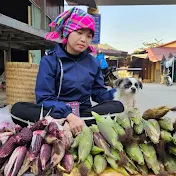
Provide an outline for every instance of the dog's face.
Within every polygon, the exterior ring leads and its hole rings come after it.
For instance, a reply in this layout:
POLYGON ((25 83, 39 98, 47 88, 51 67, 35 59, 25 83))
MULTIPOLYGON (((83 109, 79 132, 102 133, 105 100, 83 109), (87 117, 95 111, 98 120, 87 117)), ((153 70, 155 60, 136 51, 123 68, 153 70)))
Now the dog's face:
POLYGON ((122 78, 124 79, 119 79, 117 80, 115 86, 116 84, 116 87, 120 89, 122 91, 127 94, 135 94, 139 91, 138 90, 143 88, 143 85, 142 84, 138 79, 134 78, 122 78))

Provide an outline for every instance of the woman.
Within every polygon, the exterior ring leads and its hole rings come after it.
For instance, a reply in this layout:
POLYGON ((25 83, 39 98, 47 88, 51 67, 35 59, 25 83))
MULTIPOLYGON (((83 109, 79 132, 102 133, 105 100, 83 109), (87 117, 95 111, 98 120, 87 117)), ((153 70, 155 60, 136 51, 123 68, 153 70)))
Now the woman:
MULTIPOLYGON (((62 38, 62 44, 57 44, 55 48, 47 53, 41 60, 36 83, 36 91, 35 89, 37 104, 41 106, 42 104, 46 110, 51 109, 51 116, 55 118, 66 118, 74 134, 81 132, 84 122, 78 113, 80 112, 82 116, 90 115, 91 110, 104 113, 122 112, 124 109, 123 105, 119 102, 112 102, 108 103, 103 101, 108 100, 113 100, 113 95, 116 90, 114 89, 108 90, 105 88, 101 70, 97 60, 90 54, 93 48, 89 46, 94 36, 95 28, 95 23, 93 17, 82 10, 75 7, 59 15, 54 22, 52 22, 50 26, 55 27, 56 30, 47 34, 46 38, 52 40, 50 39, 62 38), (94 102, 103 103, 92 108, 91 107, 90 96, 94 102), (109 105, 112 106, 107 109, 109 105)), ((26 120, 34 121, 37 119, 31 119, 28 114, 28 118, 23 116, 26 120)), ((95 122, 89 119, 86 123, 89 125, 95 122)), ((35 108, 39 111, 39 107, 35 108)))

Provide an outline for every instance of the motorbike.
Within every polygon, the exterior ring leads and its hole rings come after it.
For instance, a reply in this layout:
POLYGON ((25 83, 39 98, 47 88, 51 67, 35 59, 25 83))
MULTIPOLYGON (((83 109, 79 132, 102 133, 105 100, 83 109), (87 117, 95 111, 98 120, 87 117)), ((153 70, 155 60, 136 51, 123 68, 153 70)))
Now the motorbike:
POLYGON ((105 85, 105 86, 109 86, 113 88, 114 86, 114 82, 119 78, 117 74, 117 72, 115 75, 116 69, 116 67, 111 67, 107 68, 104 72, 103 70, 103 74, 105 85))
POLYGON ((4 72, 1 76, 0 74, 0 90, 1 88, 4 92, 6 86, 5 79, 5 75, 4 72))
POLYGON ((169 72, 165 74, 164 77, 165 81, 167 86, 172 86, 173 82, 172 84, 172 78, 170 76, 170 72, 169 72))

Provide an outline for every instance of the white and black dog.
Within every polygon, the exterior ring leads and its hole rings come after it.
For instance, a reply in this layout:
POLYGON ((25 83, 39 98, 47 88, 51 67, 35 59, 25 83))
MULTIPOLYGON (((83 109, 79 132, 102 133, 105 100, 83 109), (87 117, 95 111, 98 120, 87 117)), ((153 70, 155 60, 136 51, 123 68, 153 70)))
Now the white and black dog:
POLYGON ((116 93, 114 95, 114 100, 117 100, 122 102, 125 108, 126 110, 126 108, 130 108, 134 107, 136 102, 136 97, 135 99, 136 93, 140 90, 138 89, 142 89, 143 87, 142 83, 137 79, 135 78, 131 78, 132 77, 128 78, 123 78, 119 79, 115 82, 115 86, 117 89, 116 93))

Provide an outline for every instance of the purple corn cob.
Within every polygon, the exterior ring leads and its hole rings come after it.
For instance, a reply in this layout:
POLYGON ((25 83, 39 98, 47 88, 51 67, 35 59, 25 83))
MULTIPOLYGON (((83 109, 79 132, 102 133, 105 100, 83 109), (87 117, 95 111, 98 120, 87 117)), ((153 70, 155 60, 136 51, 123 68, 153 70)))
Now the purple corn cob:
POLYGON ((5 167, 4 172, 4 176, 16 176, 21 167, 22 164, 26 154, 27 150, 25 146, 19 146, 21 147, 17 147, 12 154, 6 166, 5 167))
POLYGON ((63 136, 62 141, 64 141, 66 150, 67 151, 70 149, 74 139, 73 138, 72 131, 71 133, 70 127, 67 121, 64 125, 64 131, 63 129, 64 134, 64 138, 63 136))
POLYGON ((13 124, 5 121, 4 121, 0 123, 0 132, 14 132, 15 129, 13 124))
POLYGON ((20 131, 21 132, 16 135, 17 144, 20 145, 24 145, 30 143, 32 138, 32 132, 30 128, 24 127, 26 128, 24 128, 20 131))
POLYGON ((0 149, 0 165, 3 164, 3 159, 4 159, 10 155, 11 153, 12 155, 12 153, 16 147, 16 140, 15 136, 11 136, 7 141, 0 149))
POLYGON ((45 120, 40 120, 35 123, 30 129, 33 131, 42 130, 44 130, 47 125, 48 125, 48 121, 44 119, 45 120))
POLYGON ((51 134, 47 134, 45 137, 45 140, 47 144, 53 144, 55 140, 56 142, 57 138, 53 135, 51 134))
POLYGON ((63 167, 64 167, 66 173, 70 174, 73 168, 74 162, 74 158, 72 154, 65 154, 65 155, 61 162, 63 167))
POLYGON ((36 158, 37 156, 40 152, 40 150, 42 145, 43 139, 45 136, 46 132, 42 130, 37 130, 39 131, 34 131, 33 134, 31 145, 31 153, 33 153, 36 158))
POLYGON ((52 134, 59 139, 61 139, 64 135, 63 131, 63 127, 56 122, 51 122, 48 126, 47 130, 48 132, 48 133, 52 134))
POLYGON ((43 144, 41 148, 40 155, 40 157, 42 168, 43 171, 46 167, 46 165, 49 160, 51 156, 52 149, 50 145, 46 144, 43 144))
POLYGON ((53 145, 53 147, 51 161, 52 166, 55 167, 63 158, 65 154, 65 147, 64 143, 60 140, 56 140, 53 145))
POLYGON ((3 146, 5 144, 10 137, 11 136, 13 135, 13 132, 3 132, 5 133, 0 133, 0 142, 3 146))
POLYGON ((100 133, 94 133, 93 135, 94 141, 97 147, 102 148, 107 156, 110 155, 111 155, 110 149, 110 145, 108 144, 100 133))
POLYGON ((28 151, 27 151, 26 155, 20 170, 19 171, 17 176, 22 176, 29 168, 32 164, 32 163, 35 159, 35 156, 28 151))
POLYGON ((41 175, 42 174, 42 170, 41 163, 39 156, 32 162, 31 168, 31 172, 35 175, 41 175))
POLYGON ((23 129, 20 125, 16 124, 18 125, 15 125, 15 132, 18 133, 23 129))

